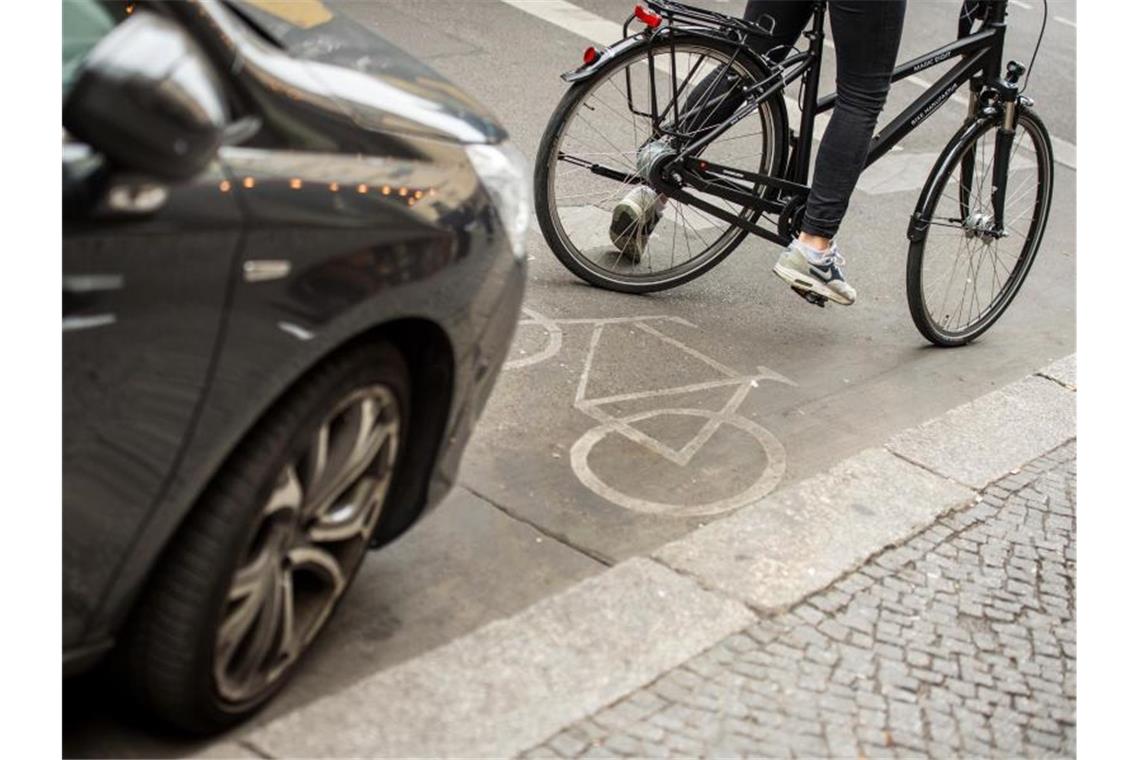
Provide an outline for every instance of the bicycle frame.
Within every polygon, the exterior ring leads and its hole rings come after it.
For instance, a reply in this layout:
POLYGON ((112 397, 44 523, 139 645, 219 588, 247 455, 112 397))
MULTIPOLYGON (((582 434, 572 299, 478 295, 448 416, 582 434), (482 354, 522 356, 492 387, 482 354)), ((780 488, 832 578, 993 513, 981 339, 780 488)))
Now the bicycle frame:
MULTIPOLYGON (((773 74, 745 90, 745 103, 728 119, 683 148, 665 171, 682 179, 684 184, 748 209, 781 215, 780 230, 775 233, 692 195, 660 174, 649 179, 660 192, 752 233, 782 245, 790 240, 785 217, 791 200, 807 200, 815 117, 836 107, 835 93, 817 96, 824 45, 825 2, 816 2, 808 31, 809 46, 776 64, 752 52, 738 33, 738 52, 750 56, 773 74), (703 149, 752 113, 769 98, 780 97, 784 89, 802 79, 802 107, 798 136, 793 133, 793 146, 787 173, 781 177, 743 171, 700 159, 703 149), (771 190, 757 193, 758 185, 771 190)), ((973 19, 959 25, 959 39, 897 66, 891 76, 892 84, 956 57, 959 61, 874 136, 865 167, 873 164, 942 106, 967 81, 971 92, 968 120, 977 114, 980 93, 985 85, 996 89, 1009 110, 1016 105, 1017 91, 1001 78, 1007 0, 990 0, 980 30, 971 33, 973 19)), ((1003 178, 1014 127, 1008 111, 998 148, 1004 155, 996 165, 994 189, 999 229, 1005 188, 1003 178)), ((648 2, 667 17, 677 9, 671 2, 648 2)), ((655 128, 661 124, 662 114, 653 113, 655 128)), ((667 106, 677 110, 675 99, 667 106)), ((673 88, 677 85, 674 62, 673 88)), ((972 0, 965 0, 964 12, 972 0)), ((652 34, 667 32, 667 27, 652 34)))

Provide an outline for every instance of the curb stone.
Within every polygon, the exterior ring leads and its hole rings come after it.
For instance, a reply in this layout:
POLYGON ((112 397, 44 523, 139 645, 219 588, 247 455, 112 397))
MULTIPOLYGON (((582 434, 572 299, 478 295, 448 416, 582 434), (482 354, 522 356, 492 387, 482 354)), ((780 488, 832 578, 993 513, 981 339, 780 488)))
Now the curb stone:
POLYGON ((1043 376, 1035 375, 1016 382, 954 409, 930 421, 894 436, 886 445, 887 449, 930 470, 976 489, 981 489, 1017 467, 1055 448, 1076 435, 1076 402, 1074 392, 1043 376))
POLYGON ((658 550, 653 559, 633 558, 538 603, 510 618, 494 622, 408 662, 376 674, 233 740, 209 747, 198 757, 387 756, 507 756, 522 752, 637 689, 758 619, 739 599, 762 612, 785 608, 831 583, 889 545, 900 543, 945 513, 969 502, 983 486, 1075 437, 1075 356, 1068 356, 1030 376, 893 437, 886 446, 861 452, 822 474, 763 499, 658 550))
POLYGON ((1037 373, 1038 375, 1049 378, 1065 386, 1071 390, 1076 390, 1077 383, 1076 372, 1076 355, 1074 354, 1067 357, 1060 359, 1037 373))
POLYGON ((858 566, 884 546, 905 539, 947 511, 970 502, 976 494, 972 490, 927 471, 881 449, 866 449, 822 474, 767 497, 658 550, 654 556, 670 567, 694 576, 709 587, 769 614, 784 609, 858 566))
POLYGON ((502 757, 516 754, 545 739, 568 722, 584 718, 755 621, 755 617, 743 605, 704 590, 692 581, 647 558, 634 558, 537 603, 513 617, 493 623, 415 659, 375 675, 276 720, 244 737, 248 745, 270 756, 502 757))

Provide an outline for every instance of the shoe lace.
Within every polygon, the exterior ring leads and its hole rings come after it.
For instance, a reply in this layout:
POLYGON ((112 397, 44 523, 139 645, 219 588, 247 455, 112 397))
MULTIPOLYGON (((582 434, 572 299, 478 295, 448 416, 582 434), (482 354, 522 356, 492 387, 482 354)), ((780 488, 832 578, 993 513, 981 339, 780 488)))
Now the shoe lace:
POLYGON ((846 260, 839 252, 836 246, 832 244, 830 251, 822 260, 825 265, 834 266, 841 268, 846 265, 846 260))

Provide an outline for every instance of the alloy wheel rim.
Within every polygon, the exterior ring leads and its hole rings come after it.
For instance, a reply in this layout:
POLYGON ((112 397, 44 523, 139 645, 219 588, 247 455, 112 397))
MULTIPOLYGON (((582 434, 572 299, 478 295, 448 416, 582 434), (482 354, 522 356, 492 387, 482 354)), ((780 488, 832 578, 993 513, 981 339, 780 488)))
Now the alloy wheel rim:
POLYGON ((302 451, 291 458, 279 471, 275 485, 264 504, 253 537, 231 579, 215 641, 213 671, 217 691, 226 703, 243 703, 257 698, 275 684, 311 643, 328 618, 359 565, 382 510, 395 468, 401 422, 398 402, 388 387, 373 385, 350 392, 324 418, 302 451))

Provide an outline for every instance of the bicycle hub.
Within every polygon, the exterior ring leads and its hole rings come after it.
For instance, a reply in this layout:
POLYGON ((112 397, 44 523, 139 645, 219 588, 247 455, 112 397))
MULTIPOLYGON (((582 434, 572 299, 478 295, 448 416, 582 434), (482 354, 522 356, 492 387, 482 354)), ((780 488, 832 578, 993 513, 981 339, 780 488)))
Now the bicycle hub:
POLYGON ((965 220, 963 226, 965 231, 965 235, 968 239, 979 238, 983 244, 987 246, 1000 236, 994 227, 992 216, 978 212, 973 214, 965 220))
POLYGON ((637 157, 637 173, 652 186, 657 187, 664 181, 668 184, 679 184, 679 178, 672 178, 665 174, 665 169, 676 157, 676 151, 666 138, 647 142, 639 151, 637 157))

